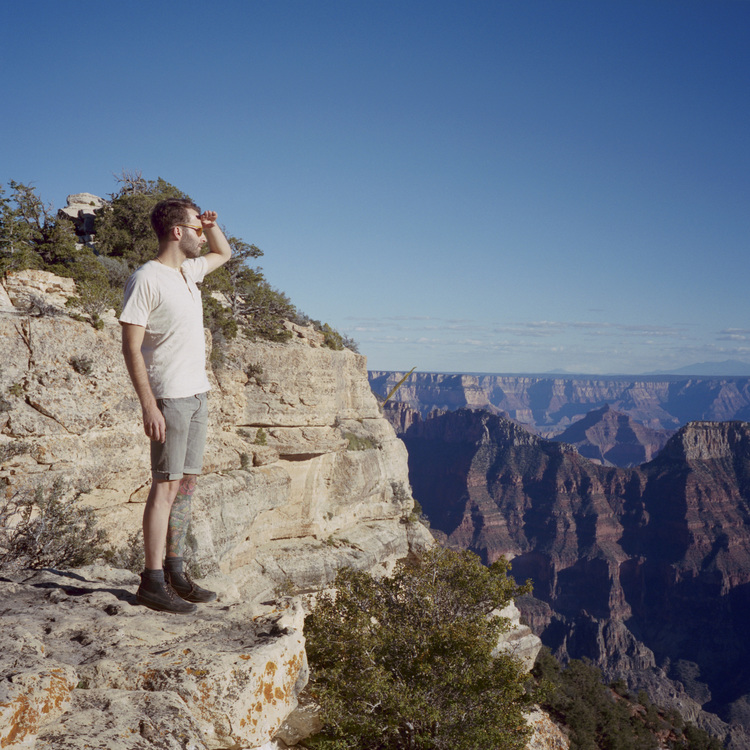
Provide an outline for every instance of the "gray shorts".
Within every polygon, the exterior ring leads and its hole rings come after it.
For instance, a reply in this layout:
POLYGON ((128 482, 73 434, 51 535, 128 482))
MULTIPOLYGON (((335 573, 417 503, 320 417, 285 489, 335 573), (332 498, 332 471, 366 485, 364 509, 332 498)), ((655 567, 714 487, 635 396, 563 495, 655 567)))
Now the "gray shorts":
POLYGON ((173 399, 157 399, 157 404, 165 419, 166 427, 166 442, 151 441, 151 464, 152 472, 154 480, 171 480, 180 479, 185 474, 201 474, 207 431, 207 392, 190 397, 173 399))

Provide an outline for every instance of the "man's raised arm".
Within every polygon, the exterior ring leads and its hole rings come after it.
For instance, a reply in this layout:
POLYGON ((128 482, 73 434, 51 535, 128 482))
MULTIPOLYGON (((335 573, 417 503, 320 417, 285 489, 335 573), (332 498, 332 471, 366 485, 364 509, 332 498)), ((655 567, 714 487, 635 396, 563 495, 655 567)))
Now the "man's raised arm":
POLYGON ((197 218, 199 219, 208 242, 209 252, 205 257, 208 264, 206 274, 215 270, 225 263, 231 258, 232 252, 230 245, 217 223, 217 213, 213 211, 206 211, 197 218))

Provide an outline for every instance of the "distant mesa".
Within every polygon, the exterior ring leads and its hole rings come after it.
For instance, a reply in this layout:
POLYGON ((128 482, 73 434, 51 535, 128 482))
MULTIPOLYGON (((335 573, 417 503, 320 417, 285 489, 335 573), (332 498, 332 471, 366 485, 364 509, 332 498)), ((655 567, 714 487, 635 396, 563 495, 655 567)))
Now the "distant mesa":
MULTIPOLYGON (((691 375, 607 376, 504 375, 498 374, 478 375, 427 373, 411 374, 390 401, 405 403, 425 418, 435 409, 452 411, 463 408, 480 409, 496 414, 504 414, 533 432, 548 438, 557 437, 589 413, 608 407, 651 430, 672 432, 691 421, 698 420, 722 421, 735 420, 750 421, 750 376, 695 376, 691 375)), ((382 398, 403 378, 404 372, 370 371, 370 387, 382 398)))
POLYGON ((730 359, 719 362, 708 362, 698 363, 675 369, 670 370, 656 371, 647 375, 669 375, 702 376, 727 377, 750 377, 750 363, 730 359))
POLYGON ((591 411, 584 417, 553 438, 555 441, 567 443, 575 447, 582 456, 605 465, 625 467, 633 467, 650 461, 664 446, 674 432, 669 430, 655 430, 638 423, 626 414, 615 411, 608 404, 600 409, 591 411))

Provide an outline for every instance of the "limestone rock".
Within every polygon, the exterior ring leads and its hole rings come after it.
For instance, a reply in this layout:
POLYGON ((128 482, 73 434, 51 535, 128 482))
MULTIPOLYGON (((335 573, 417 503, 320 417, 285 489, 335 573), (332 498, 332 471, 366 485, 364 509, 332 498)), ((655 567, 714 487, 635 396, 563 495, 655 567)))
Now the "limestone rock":
POLYGON ((67 299, 76 293, 75 283, 72 279, 59 277, 47 271, 34 269, 28 269, 7 274, 3 282, 5 291, 14 308, 24 311, 35 308, 44 313, 57 312, 63 312, 66 308, 67 299))
POLYGON ((186 713, 183 701, 175 692, 164 692, 117 690, 75 690, 68 711, 57 719, 43 726, 33 746, 34 750, 78 750, 82 747, 106 748, 110 750, 150 750, 155 747, 167 750, 205 750, 209 747, 199 726, 191 714, 186 713))
POLYGON ((526 714, 526 721, 531 726, 533 733, 526 746, 526 750, 567 750, 570 746, 570 741, 567 733, 552 719, 548 713, 537 707, 526 714))
POLYGON ((194 747, 257 747, 270 740, 297 702, 297 696, 308 678, 300 607, 290 602, 287 609, 259 609, 246 603, 202 605, 197 616, 181 617, 137 607, 133 593, 138 579, 132 573, 93 566, 75 571, 42 571, 1 583, 0 664, 5 675, 0 702, 0 746, 20 747, 38 737, 37 747, 74 748, 95 740, 111 750, 151 746, 156 737, 172 736, 174 747, 185 748, 173 738, 192 742, 194 747))
POLYGON ((521 613, 514 603, 510 602, 506 607, 493 613, 509 620, 509 630, 501 636, 493 655, 507 652, 521 661, 526 671, 530 671, 542 647, 542 640, 534 634, 529 626, 521 623, 521 613))
MULTIPOLYGON (((368 385, 365 357, 324 347, 320 333, 290 323, 293 338, 286 344, 237 340, 227 345, 222 366, 210 370, 209 435, 203 473, 194 497, 189 556, 200 571, 204 584, 219 592, 219 602, 201 607, 196 618, 180 618, 135 607, 136 576, 98 566, 77 571, 29 573, 0 582, 0 670, 5 677, 0 703, 0 746, 63 749, 89 745, 117 750, 135 748, 280 748, 274 736, 293 709, 307 678, 301 610, 287 598, 284 612, 265 604, 283 594, 317 590, 330 584, 343 565, 386 574, 400 558, 416 555, 434 542, 428 531, 413 519, 406 450, 384 417, 368 385)), ((119 324, 109 318, 100 332, 61 313, 73 283, 41 272, 21 272, 2 282, 13 308, 0 311, 0 342, 5 357, 0 372, 0 481, 5 498, 62 480, 68 496, 80 493, 115 546, 125 547, 139 527, 150 484, 148 441, 143 434, 141 411, 122 360, 119 324), (34 314, 27 311, 38 296, 34 314)))
POLYGON ((72 220, 74 224, 76 233, 85 242, 90 242, 94 233, 94 228, 95 212, 100 209, 105 205, 105 201, 99 197, 90 193, 80 193, 67 196, 67 203, 66 207, 60 209, 58 213, 72 220))

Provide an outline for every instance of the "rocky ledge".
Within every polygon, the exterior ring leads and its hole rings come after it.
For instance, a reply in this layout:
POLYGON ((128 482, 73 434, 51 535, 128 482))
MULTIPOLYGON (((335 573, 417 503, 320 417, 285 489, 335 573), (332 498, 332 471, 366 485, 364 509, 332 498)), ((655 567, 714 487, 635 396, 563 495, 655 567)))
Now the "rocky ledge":
POLYGON ((201 750, 205 748, 260 747, 267 743, 296 705, 297 695, 307 680, 301 607, 289 600, 278 608, 259 609, 243 602, 204 605, 197 616, 182 617, 147 611, 137 605, 133 592, 139 577, 127 571, 95 566, 74 571, 30 571, 0 581, 2 632, 0 636, 0 664, 5 678, 0 684, 0 747, 60 750, 94 747, 115 750, 156 747, 201 750))
MULTIPOLYGON (((289 324, 292 340, 284 344, 237 339, 212 355, 208 452, 194 502, 190 556, 204 584, 219 591, 219 599, 188 618, 153 612, 135 604, 136 574, 99 565, 73 570, 18 571, 0 576, 0 747, 45 750, 90 747, 111 750, 241 748, 281 748, 294 743, 314 726, 306 708, 296 707, 307 678, 301 598, 288 596, 328 587, 342 566, 386 574, 399 559, 416 554, 434 542, 427 529, 414 519, 405 448, 385 419, 368 385, 365 358, 348 350, 333 352, 313 329, 289 324)), ((114 545, 127 549, 139 527, 150 480, 147 439, 143 436, 139 406, 122 361, 119 325, 111 313, 100 331, 65 314, 65 300, 75 292, 71 282, 42 271, 26 271, 6 277, 0 285, 0 340, 4 357, 0 373, 0 488, 5 499, 56 483, 91 507, 114 545)), ((503 613, 516 625, 504 646, 531 664, 540 642, 520 621, 515 606, 503 613)))
MULTIPOLYGON (((65 747, 65 735, 101 747, 150 747, 147 736, 175 727, 162 747, 259 747, 279 731, 306 680, 301 613, 297 604, 282 612, 262 604, 284 595, 327 587, 343 565, 382 574, 433 542, 428 530, 413 519, 406 450, 384 418, 368 384, 365 358, 348 350, 335 351, 323 346, 323 336, 312 329, 289 324, 293 339, 284 344, 236 339, 211 356, 210 428, 204 472, 195 495, 189 555, 203 582, 219 592, 219 599, 191 621, 135 607, 136 576, 108 569, 9 575, 3 581, 3 693, 0 697, 1 747, 65 747), (173 720, 178 703, 189 708, 180 721, 173 720), (104 727, 90 717, 109 716, 104 727)), ((43 271, 26 271, 4 278, 0 292, 0 340, 4 357, 0 373, 0 483, 4 499, 56 484, 94 509, 112 544, 127 550, 139 528, 150 481, 148 442, 142 432, 140 408, 121 358, 119 324, 111 314, 100 331, 65 314, 65 299, 75 291, 70 283, 43 271)))

